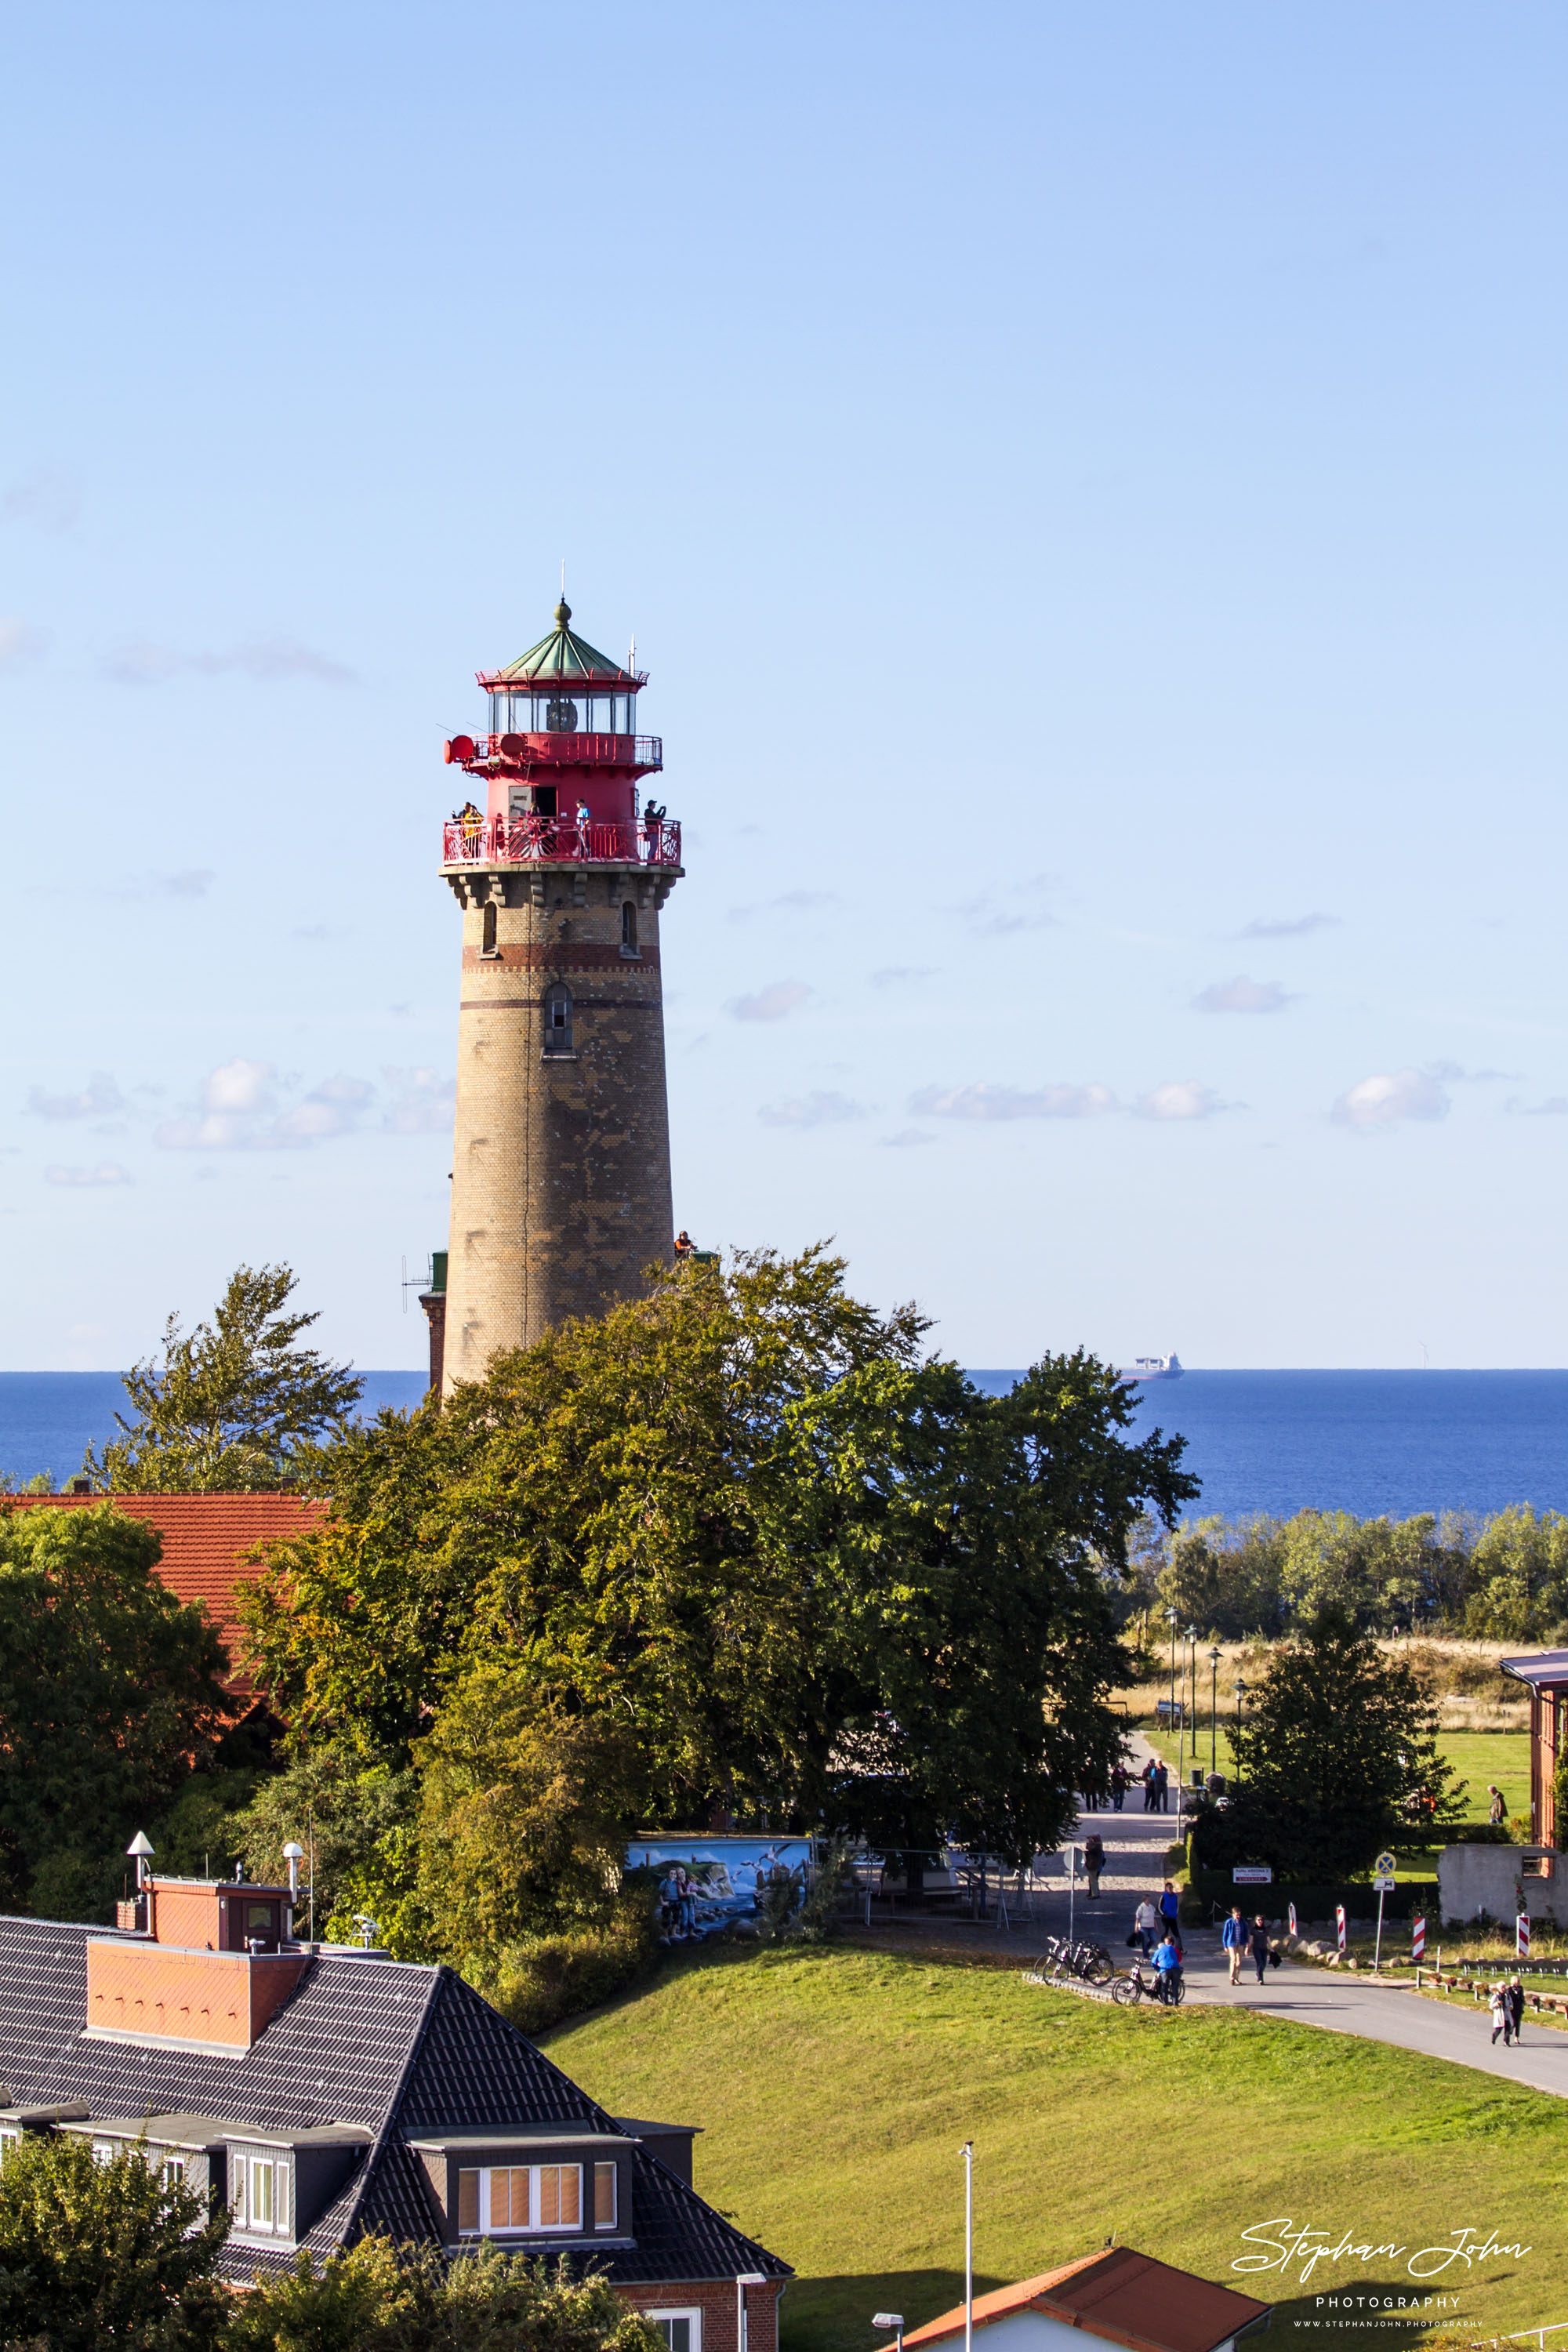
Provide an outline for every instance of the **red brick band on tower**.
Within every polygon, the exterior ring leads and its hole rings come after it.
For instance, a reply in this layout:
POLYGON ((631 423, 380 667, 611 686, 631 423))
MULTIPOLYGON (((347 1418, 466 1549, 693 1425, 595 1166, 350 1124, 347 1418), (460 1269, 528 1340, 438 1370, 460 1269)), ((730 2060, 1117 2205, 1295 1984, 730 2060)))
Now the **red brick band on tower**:
POLYGON ((489 731, 448 741, 446 757, 484 787, 483 805, 470 798, 444 825, 442 869, 464 911, 450 1232, 445 1267, 421 1299, 432 1324, 432 1385, 479 1380, 497 1353, 532 1341, 571 1315, 595 1315, 644 1291, 648 1264, 671 1260, 674 1249, 658 941, 658 914, 681 871, 679 829, 651 799, 639 803, 639 780, 662 767, 662 744, 636 731, 636 702, 647 675, 616 664, 573 634, 564 601, 550 635, 506 669, 479 676, 489 699, 489 731))

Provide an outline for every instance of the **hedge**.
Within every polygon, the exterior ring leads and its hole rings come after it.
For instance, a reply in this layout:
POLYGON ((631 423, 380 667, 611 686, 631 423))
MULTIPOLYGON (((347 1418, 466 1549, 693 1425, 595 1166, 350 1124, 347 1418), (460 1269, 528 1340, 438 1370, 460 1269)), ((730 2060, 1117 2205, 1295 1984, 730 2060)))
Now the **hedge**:
MULTIPOLYGON (((1248 1917, 1260 1911, 1269 1919, 1285 1918, 1288 1904, 1294 1903, 1300 1923, 1332 1921, 1337 1906, 1342 1905, 1349 1919, 1375 1919, 1378 1910, 1379 1895, 1371 1883, 1235 1885, 1228 1870, 1194 1869, 1189 1875, 1191 1915, 1207 1921, 1211 1905, 1238 1905, 1248 1917)), ((1435 1878, 1403 1881, 1384 1896, 1384 1920, 1410 1918, 1419 1914, 1435 1922, 1439 1916, 1439 1882, 1435 1878)))

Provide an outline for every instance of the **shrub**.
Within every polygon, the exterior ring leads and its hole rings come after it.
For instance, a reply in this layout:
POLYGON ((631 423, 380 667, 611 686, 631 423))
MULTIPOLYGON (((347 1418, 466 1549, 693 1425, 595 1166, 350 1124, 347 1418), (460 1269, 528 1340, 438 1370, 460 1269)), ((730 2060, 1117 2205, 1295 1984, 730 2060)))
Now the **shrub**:
POLYGON ((202 2352, 223 2341, 231 2296, 214 2273, 229 2223, 226 2210, 208 2217, 204 2199, 151 2168, 134 2148, 100 2164, 84 2140, 74 2136, 26 2136, 0 2168, 0 2344, 45 2344, 50 2352, 98 2352, 107 2344, 127 2352, 202 2352))
POLYGON ((501 1953, 494 1978, 480 1987, 499 2011, 524 2033, 536 2036, 566 2018, 615 1998, 651 1967, 658 1948, 650 1906, 643 1891, 630 1887, 621 1895, 610 1922, 521 1939, 501 1953))

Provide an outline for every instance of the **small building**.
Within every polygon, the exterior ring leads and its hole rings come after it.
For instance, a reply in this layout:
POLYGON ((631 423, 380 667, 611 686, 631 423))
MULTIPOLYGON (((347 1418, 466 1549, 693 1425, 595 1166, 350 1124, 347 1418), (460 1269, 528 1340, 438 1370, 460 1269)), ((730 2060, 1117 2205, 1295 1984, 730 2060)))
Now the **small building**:
MULTIPOLYGON (((1241 2337, 1267 2322, 1272 2306, 1125 2247, 1113 2247, 1007 2287, 974 2297, 972 2318, 976 2335, 984 2332, 984 2352, 1082 2352, 1085 2335, 1137 2352, 1231 2352, 1241 2337)), ((963 2305, 903 2337, 905 2347, 943 2345, 964 2337, 965 2310, 963 2305)))
MULTIPOLYGON (((325 1501, 298 1494, 274 1491, 255 1493, 71 1493, 58 1496, 6 1496, 0 1504, 5 1511, 95 1508, 110 1502, 116 1510, 153 1527, 162 1541, 158 1577, 180 1602, 204 1604, 232 1657, 236 1653, 241 1626, 235 1598, 236 1587, 257 1580, 264 1570, 266 1546, 314 1532, 328 1516, 325 1501)), ((256 1695, 247 1677, 230 1676, 227 1687, 243 1700, 256 1695)))
POLYGON ((1564 1730, 1568 1728, 1568 1650, 1559 1649, 1500 1659, 1500 1671, 1527 1685, 1531 1694, 1531 1838, 1540 1845, 1552 1850, 1559 1845, 1553 1790, 1555 1771, 1564 1730))
POLYGON ((371 2232, 438 2248, 456 2260, 488 2240, 533 2255, 582 2257, 665 2335, 672 2352, 738 2352, 738 2311, 743 2297, 751 2352, 777 2352, 776 2305, 790 2267, 733 2226, 691 2187, 691 2126, 617 2117, 598 2105, 447 1967, 398 1963, 378 1954, 295 1940, 289 1887, 152 1877, 125 1906, 119 1928, 0 1917, 0 2153, 32 2131, 79 2134, 104 2158, 129 2143, 230 2211, 224 2269, 237 2283, 288 2269, 302 2247, 321 2260, 371 2232))

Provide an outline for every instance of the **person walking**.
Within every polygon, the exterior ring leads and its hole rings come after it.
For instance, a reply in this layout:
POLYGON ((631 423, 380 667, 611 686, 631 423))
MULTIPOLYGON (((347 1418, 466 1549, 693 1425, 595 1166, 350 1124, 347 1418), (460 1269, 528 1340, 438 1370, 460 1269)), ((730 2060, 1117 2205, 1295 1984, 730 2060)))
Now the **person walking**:
POLYGON ((1513 2037, 1512 2012, 1507 1987, 1500 1981, 1492 1987, 1489 2003, 1491 2021, 1490 2044, 1494 2047, 1500 2032, 1503 2037, 1505 2048, 1510 2044, 1513 2037))
POLYGON ((1147 1761, 1141 1776, 1143 1790, 1143 1811, 1147 1813, 1156 1810, 1155 1784, 1158 1768, 1154 1759, 1151 1757, 1147 1761))
POLYGON ((1489 1783, 1488 1793, 1490 1801, 1489 1817, 1491 1826, 1500 1826, 1505 1824, 1508 1817, 1506 1801, 1499 1789, 1494 1785, 1489 1783))
POLYGON ((1264 1982, 1269 1950, 1267 1927, 1261 1915, 1256 1915, 1248 1937, 1248 1948, 1256 1967, 1257 1981, 1260 1985, 1264 1982))
POLYGON ((1508 1989, 1508 1994, 1513 2040, 1516 2045, 1521 2045, 1525 1997, 1521 1978, 1516 1973, 1508 1989))
POLYGON ((1100 1879, 1105 1862, 1103 1843, 1099 1833, 1094 1832, 1086 1839, 1083 1850, 1085 1870, 1088 1881, 1088 1900, 1094 1901, 1099 1899, 1100 1879))
POLYGON ((1158 1908, 1166 1932, 1180 1950, 1179 1916, 1180 1899, 1170 1879, 1166 1879, 1159 1901, 1158 1908))
POLYGON ((1225 1921, 1222 1932, 1222 1948, 1227 1953, 1229 1967, 1229 1984, 1234 1987, 1239 1983, 1242 1959, 1247 1938, 1242 1913, 1238 1906, 1233 1906, 1229 1917, 1225 1921))
POLYGON ((1152 1902, 1146 1895, 1137 1908, 1134 1922, 1134 1931, 1139 1939, 1142 1957, 1148 1958, 1163 1931, 1161 1915, 1152 1902))
POLYGON ((1110 1777, 1111 1801, 1114 1811, 1120 1813, 1123 1809, 1123 1804, 1130 1784, 1130 1777, 1123 1766, 1119 1762, 1113 1767, 1110 1777))

